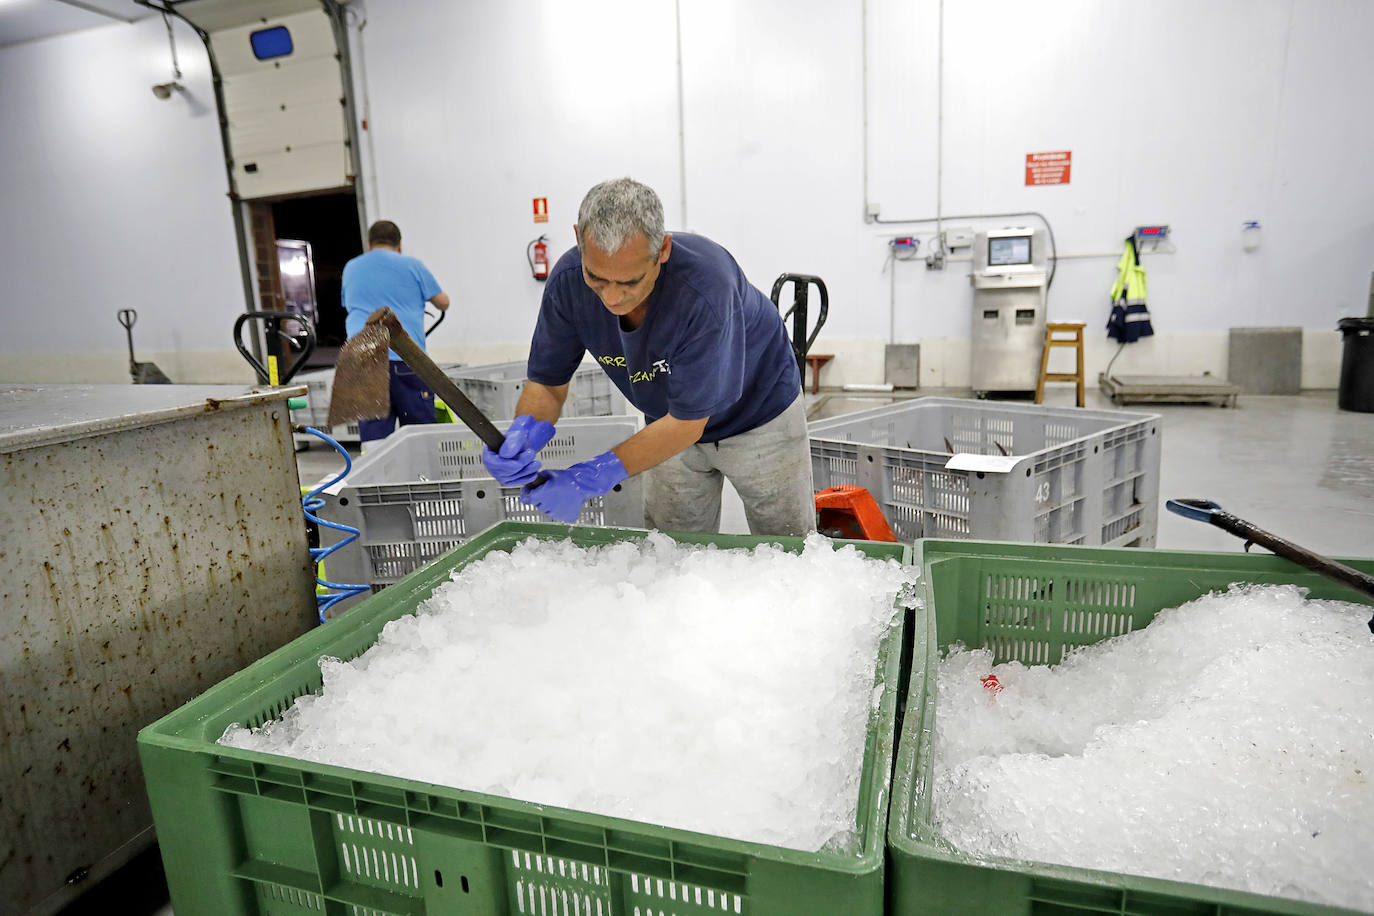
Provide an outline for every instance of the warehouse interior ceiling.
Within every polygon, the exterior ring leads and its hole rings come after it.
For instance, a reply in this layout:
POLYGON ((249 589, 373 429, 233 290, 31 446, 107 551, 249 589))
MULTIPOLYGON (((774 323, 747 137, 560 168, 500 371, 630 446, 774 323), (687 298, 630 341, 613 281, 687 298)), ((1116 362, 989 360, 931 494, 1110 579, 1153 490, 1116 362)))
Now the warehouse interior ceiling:
POLYGON ((137 5, 131 0, 0 0, 0 47, 36 40, 111 24, 115 22, 132 23, 155 14, 151 9, 137 5))
MULTIPOLYGON (((51 37, 119 22, 132 23, 157 14, 155 10, 128 0, 0 0, 0 47, 51 37)), ((168 5, 205 30, 212 31, 246 24, 262 18, 274 18, 309 9, 320 9, 319 0, 170 0, 168 5)))

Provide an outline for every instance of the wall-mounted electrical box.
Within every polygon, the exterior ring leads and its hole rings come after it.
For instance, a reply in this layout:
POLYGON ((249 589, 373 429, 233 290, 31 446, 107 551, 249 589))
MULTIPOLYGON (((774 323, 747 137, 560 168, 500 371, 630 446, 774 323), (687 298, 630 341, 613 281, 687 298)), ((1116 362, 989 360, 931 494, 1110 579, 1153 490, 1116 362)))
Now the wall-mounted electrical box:
POLYGON ((946 249, 953 252, 957 249, 972 248, 974 241, 974 230, 969 227, 943 229, 943 241, 946 249))
POLYGON ((1133 232, 1137 252, 1171 252, 1175 249, 1169 241, 1171 228, 1167 225, 1152 225, 1150 226, 1138 226, 1133 232))

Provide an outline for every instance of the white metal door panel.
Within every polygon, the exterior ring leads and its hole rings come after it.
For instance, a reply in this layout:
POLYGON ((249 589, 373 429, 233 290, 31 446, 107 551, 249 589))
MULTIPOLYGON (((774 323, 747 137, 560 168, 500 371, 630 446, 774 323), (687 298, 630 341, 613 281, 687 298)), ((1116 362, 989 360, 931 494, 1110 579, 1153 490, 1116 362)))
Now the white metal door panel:
POLYGON ((238 116, 269 109, 329 100, 338 108, 341 95, 337 62, 332 59, 296 63, 280 71, 253 72, 224 78, 223 85, 226 112, 232 121, 238 116))
POLYGON ((351 180, 342 82, 333 31, 328 16, 321 10, 309 10, 225 28, 211 34, 223 79, 223 98, 234 161, 235 177, 241 198, 250 199, 347 186, 351 180), (285 26, 291 38, 291 53, 267 60, 256 59, 251 42, 253 32, 285 26))
POLYGON ((280 16, 269 16, 244 25, 213 31, 211 36, 221 73, 225 77, 245 73, 276 69, 275 64, 280 63, 282 70, 293 63, 324 58, 333 59, 337 49, 329 19, 322 9, 316 9, 280 16), (272 60, 262 61, 255 58, 250 39, 252 33, 271 28, 284 25, 290 33, 294 50, 290 55, 272 60))
POLYGON ((276 152, 257 156, 236 166, 236 179, 240 194, 245 200, 341 187, 347 183, 346 175, 348 167, 346 151, 336 143, 330 143, 314 146, 294 148, 289 152, 276 152))
POLYGON ((282 147, 282 138, 286 138, 290 150, 326 143, 342 144, 345 132, 341 123, 339 104, 326 102, 292 107, 276 112, 269 112, 236 122, 235 159, 246 161, 263 154, 288 151, 282 147))

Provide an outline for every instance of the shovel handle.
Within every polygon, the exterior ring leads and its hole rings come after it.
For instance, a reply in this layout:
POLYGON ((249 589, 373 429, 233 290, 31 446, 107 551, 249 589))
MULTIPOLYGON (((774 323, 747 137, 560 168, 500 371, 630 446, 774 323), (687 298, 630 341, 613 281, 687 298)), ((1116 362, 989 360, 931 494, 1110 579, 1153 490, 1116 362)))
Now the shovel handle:
POLYGON ((499 450, 504 441, 504 436, 480 410, 409 336, 392 310, 388 308, 382 308, 373 312, 367 320, 366 324, 380 324, 386 327, 390 336, 390 347, 458 416, 493 451, 499 450))
MULTIPOLYGON (((1230 533, 1261 546, 1280 556, 1327 578, 1345 585, 1369 597, 1374 597, 1374 577, 1351 567, 1325 557, 1270 533, 1225 511, 1215 502, 1202 499, 1171 499, 1166 501, 1166 509, 1193 520, 1205 521, 1230 533)), ((1374 631, 1374 619, 1370 628, 1374 631)))

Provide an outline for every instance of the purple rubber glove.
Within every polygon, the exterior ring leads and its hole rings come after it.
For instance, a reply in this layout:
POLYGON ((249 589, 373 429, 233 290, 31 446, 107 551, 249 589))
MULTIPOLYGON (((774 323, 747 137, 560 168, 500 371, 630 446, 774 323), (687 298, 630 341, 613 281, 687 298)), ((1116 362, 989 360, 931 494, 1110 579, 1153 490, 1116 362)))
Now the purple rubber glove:
POLYGON ((534 506, 555 520, 567 523, 575 523, 587 499, 606 494, 629 475, 615 452, 607 451, 587 461, 576 464, 566 469, 545 471, 546 479, 543 483, 532 486, 528 485, 522 490, 521 499, 525 504, 534 506))
POLYGON ((517 486, 527 484, 536 478, 541 466, 535 455, 555 436, 554 424, 534 419, 531 415, 525 414, 515 418, 505 434, 505 440, 498 453, 484 446, 481 457, 485 467, 502 486, 517 486))

